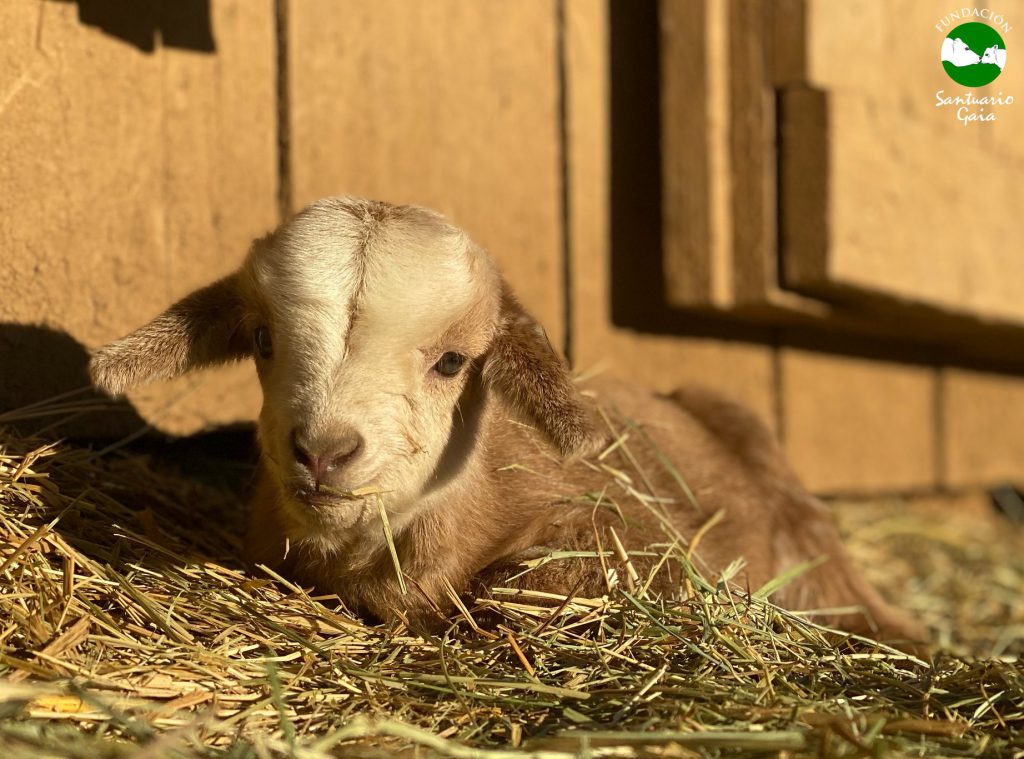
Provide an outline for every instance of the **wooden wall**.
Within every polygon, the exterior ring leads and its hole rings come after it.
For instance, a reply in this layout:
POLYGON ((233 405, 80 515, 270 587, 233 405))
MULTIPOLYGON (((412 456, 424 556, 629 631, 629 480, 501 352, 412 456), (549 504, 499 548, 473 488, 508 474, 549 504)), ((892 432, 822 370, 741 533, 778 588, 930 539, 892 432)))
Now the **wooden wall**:
MULTIPOLYGON (((753 407, 779 434, 796 467, 814 490, 829 493, 962 489, 1024 479, 1024 311, 1015 295, 1024 263, 1021 167, 1024 157, 1024 116, 1008 108, 998 124, 964 126, 934 104, 934 90, 951 85, 939 65, 935 4, 905 0, 894 7, 805 0, 716 0, 619 3, 606 0, 430 0, 210 0, 211 50, 196 49, 166 33, 147 51, 81 15, 77 4, 21 1, 0 10, 0 242, 13 274, 0 303, 0 347, 12 325, 41 325, 90 347, 110 339, 240 261, 249 242, 289 212, 323 195, 350 193, 433 206, 448 214, 494 254, 525 301, 582 370, 603 369, 664 390, 685 382, 705 382, 753 407)), ((248 367, 236 366, 133 396, 145 419, 178 433, 252 416, 259 397, 248 367)), ((1024 76, 1008 64, 998 87, 1024 96, 1024 76)), ((1014 0, 1003 11, 1024 21, 1024 1, 1014 0)), ((8 405, 21 391, 0 381, 8 405)))

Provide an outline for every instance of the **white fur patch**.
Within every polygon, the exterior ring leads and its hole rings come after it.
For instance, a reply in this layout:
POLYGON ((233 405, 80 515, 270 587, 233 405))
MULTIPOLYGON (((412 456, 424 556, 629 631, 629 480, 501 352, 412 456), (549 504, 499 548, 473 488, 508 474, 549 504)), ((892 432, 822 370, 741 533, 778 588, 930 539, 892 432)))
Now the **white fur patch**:
MULTIPOLYGON (((246 264, 263 303, 273 342, 273 357, 261 364, 264 399, 260 435, 268 463, 287 495, 289 484, 302 470, 292 457, 291 430, 298 428, 311 440, 329 440, 342 429, 355 429, 363 437, 363 449, 344 470, 345 488, 376 487, 383 491, 397 527, 406 522, 403 506, 414 503, 428 486, 448 441, 464 375, 446 380, 430 370, 438 349, 469 353, 485 343, 497 314, 498 275, 487 257, 460 231, 433 212, 416 208, 398 208, 355 199, 336 198, 320 201, 301 213, 251 254, 246 264), (482 313, 479 338, 470 345, 438 345, 441 336, 469 313, 482 313), (489 297, 494 307, 479 310, 489 297)), ((338 525, 360 523, 366 514, 338 513, 338 525)), ((347 502, 340 510, 376 508, 369 498, 361 504, 347 502)))

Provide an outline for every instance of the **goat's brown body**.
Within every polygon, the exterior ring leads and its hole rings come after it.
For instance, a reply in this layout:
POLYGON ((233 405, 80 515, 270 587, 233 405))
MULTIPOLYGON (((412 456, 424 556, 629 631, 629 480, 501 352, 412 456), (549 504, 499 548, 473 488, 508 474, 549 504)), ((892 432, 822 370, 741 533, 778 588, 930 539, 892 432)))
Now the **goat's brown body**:
MULTIPOLYGON (((622 442, 603 458, 562 459, 548 443, 495 396, 485 399, 468 456, 476 464, 461 475, 466 480, 457 497, 446 500, 443 507, 421 511, 395 536, 400 560, 410 592, 401 594, 390 552, 381 540, 371 541, 372 547, 355 543, 325 553, 315 545, 292 544, 284 561, 285 516, 277 509, 274 484, 264 480, 256 495, 248 546, 255 560, 282 567, 301 581, 336 594, 354 609, 384 619, 399 612, 424 621, 452 608, 448 585, 457 592, 484 592, 492 585, 564 595, 598 596, 609 592, 609 568, 622 585, 643 585, 677 535, 687 547, 699 536, 692 554, 697 567, 712 578, 740 558, 745 563, 733 581, 752 590, 804 562, 820 561, 780 591, 774 599, 788 609, 845 610, 819 615, 818 621, 888 640, 921 640, 922 631, 888 606, 852 565, 824 506, 803 488, 784 459, 770 432, 751 412, 706 390, 691 387, 664 398, 623 383, 606 380, 591 383, 608 431, 607 443, 622 442), (559 551, 597 552, 605 552, 605 558, 557 558, 525 572, 521 561, 559 551), (616 538, 631 556, 628 567, 617 550, 616 538)), ((665 596, 678 596, 685 584, 680 565, 670 559, 653 575, 652 590, 665 596)))
POLYGON ((603 595, 613 584, 648 585, 662 595, 677 595, 685 587, 681 555, 657 564, 675 542, 709 578, 743 560, 732 580, 753 589, 788 570, 823 558, 775 597, 791 609, 856 609, 822 617, 844 628, 889 639, 920 638, 917 630, 889 609, 848 560, 822 506, 800 486, 769 433, 752 414, 706 391, 688 389, 666 398, 608 380, 593 384, 601 417, 579 389, 539 323, 520 305, 491 258, 463 232, 429 209, 350 198, 323 198, 254 243, 239 271, 186 297, 134 332, 96 352, 89 367, 95 382, 110 392, 251 354, 265 395, 258 428, 263 458, 247 542, 251 561, 272 566, 342 598, 350 607, 382 619, 402 614, 424 623, 449 609, 454 594, 483 590, 493 583, 560 594, 603 595), (409 593, 402 593, 380 515, 387 514, 409 593), (569 550, 592 556, 561 556, 521 573, 523 559, 569 550))

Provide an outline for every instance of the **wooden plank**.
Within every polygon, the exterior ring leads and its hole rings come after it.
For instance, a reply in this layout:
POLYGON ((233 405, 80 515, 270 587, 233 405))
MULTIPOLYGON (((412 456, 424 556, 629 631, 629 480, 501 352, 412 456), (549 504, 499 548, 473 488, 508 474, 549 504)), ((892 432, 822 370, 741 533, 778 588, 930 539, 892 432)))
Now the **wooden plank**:
POLYGON ((660 45, 663 251, 668 299, 689 305, 711 305, 731 302, 731 269, 729 265, 731 221, 728 205, 729 180, 727 70, 721 66, 725 47, 725 4, 704 2, 684 3, 663 0, 658 4, 660 45))
POLYGON ((152 315, 153 300, 162 301, 169 295, 163 257, 162 158, 162 75, 159 55, 148 55, 78 23, 75 5, 23 3, 5 4, 4 35, 1 43, 12 64, 3 95, 3 128, 0 132, 0 245, 10 266, 6 290, 18 296, 0 300, 0 320, 18 322, 41 321, 71 330, 78 339, 91 343, 102 341, 152 315), (132 286, 141 297, 121 298, 132 286))
POLYGON ((541 319, 556 345, 563 340, 563 297, 556 0, 524 0, 513 3, 468 3, 457 0, 412 3, 401 0, 358 0, 341 5, 331 0, 289 0, 288 30, 292 191, 297 207, 326 195, 351 194, 436 207, 465 229, 495 256, 527 306, 541 319))
MULTIPOLYGON (((80 19, 76 4, 37 2, 5 3, 0 11, 0 114, 0 238, 8 273, 0 314, 13 345, 23 346, 22 361, 53 361, 63 379, 22 388, 20 396, 0 386, 5 405, 14 406, 29 399, 25 394, 67 390, 59 382, 84 382, 85 346, 95 346, 126 333, 196 285, 210 280, 240 260, 252 238, 274 225, 274 109, 272 85, 273 33, 271 10, 240 0, 219 0, 211 4, 217 51, 170 50, 157 44, 149 53, 80 19)), ((136 399, 146 419, 171 432, 187 432, 209 423, 250 418, 259 403, 254 379, 230 372, 200 380, 198 387, 217 386, 220 398, 196 391, 166 410, 181 388, 161 386, 136 399)))
POLYGON ((840 92, 822 95, 811 90, 786 92, 783 154, 789 163, 784 170, 784 217, 791 232, 784 252, 787 284, 808 293, 852 299, 860 292, 997 321, 1024 323, 1024 303, 1015 284, 1024 278, 1024 217, 1012 210, 1024 205, 1024 188, 1019 181, 1024 161, 994 149, 973 149, 962 141, 962 125, 937 123, 941 113, 921 121, 889 108, 871 96, 840 92))
MULTIPOLYGON (((568 0, 566 7, 569 160, 571 254, 574 350, 577 367, 584 371, 597 369, 664 391, 692 382, 710 385, 753 408, 766 422, 774 427, 773 352, 770 346, 726 340, 639 333, 613 324, 611 268, 609 186, 610 107, 608 45, 609 33, 607 4, 601 0, 568 0)), ((632 256, 660 256, 660 250, 632 250, 632 256)), ((652 292, 650 298, 658 299, 661 294, 652 292)))
POLYGON ((732 194, 733 266, 735 273, 735 300, 741 303, 780 301, 777 260, 776 141, 775 93, 772 88, 768 47, 769 42, 768 9, 762 0, 730 0, 729 34, 730 98, 731 106, 730 133, 731 163, 734 185, 732 194))
MULTIPOLYGON (((1024 189, 1018 179, 1024 166, 1024 113, 1014 106, 985 108, 998 117, 994 122, 966 125, 956 119, 956 107, 936 108, 936 92, 960 96, 966 92, 947 77, 937 58, 945 32, 934 29, 942 14, 927 0, 909 0, 896 12, 869 0, 839 4, 818 0, 802 2, 799 40, 778 23, 778 78, 784 85, 782 218, 790 231, 784 253, 785 285, 830 301, 856 303, 866 297, 935 308, 954 314, 1008 324, 1024 324, 1024 304, 1014 285, 1024 274, 1024 219, 1016 211, 1024 202, 1024 189), (799 57, 791 51, 802 45, 805 49, 799 57)), ((1016 93, 1024 84, 1024 72, 1008 67, 992 85, 972 92, 977 96, 1016 93)), ((1024 17, 1024 2, 1016 1, 999 12, 1024 17)))
MULTIPOLYGON (((174 300, 240 266, 253 239, 272 229, 278 223, 275 67, 275 29, 271 4, 237 0, 215 0, 211 4, 211 24, 215 34, 216 51, 213 55, 175 47, 163 47, 163 205, 167 210, 163 232, 170 300, 174 300)), ((136 391, 131 398, 145 418, 160 418, 162 428, 182 432, 212 425, 254 420, 259 412, 261 396, 253 365, 246 363, 201 372, 156 388, 136 391)))
POLYGON ((1024 487, 1024 378, 951 368, 943 371, 942 394, 944 484, 951 487, 992 486, 1011 483, 1024 487))
MULTIPOLYGON (((668 302, 675 306, 736 312, 756 321, 783 322, 830 315, 827 305, 784 289, 779 280, 778 248, 777 149, 773 30, 780 16, 792 17, 796 9, 755 0, 685 3, 663 0, 660 5, 662 36, 662 117, 664 254, 668 302)), ((797 65, 783 57, 782 66, 797 65)))
POLYGON ((812 352, 782 347, 780 357, 782 432, 787 456, 810 489, 824 493, 928 490, 937 484, 936 448, 937 432, 935 415, 937 386, 936 371, 924 367, 812 352))

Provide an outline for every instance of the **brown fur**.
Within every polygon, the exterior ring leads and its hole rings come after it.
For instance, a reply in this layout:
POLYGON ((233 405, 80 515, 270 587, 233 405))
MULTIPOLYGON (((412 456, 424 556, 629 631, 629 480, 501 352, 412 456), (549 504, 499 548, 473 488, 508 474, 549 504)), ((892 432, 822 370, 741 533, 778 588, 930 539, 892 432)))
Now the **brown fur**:
MULTIPOLYGON (((667 397, 607 379, 578 388, 537 322, 522 307, 477 248, 458 248, 460 238, 436 214, 326 201, 295 221, 303 245, 334 228, 333 215, 348 213, 346 234, 387 234, 388 224, 418 223, 398 228, 396 239, 428 244, 435 238, 471 257, 467 276, 480 278, 483 295, 435 334, 429 356, 458 346, 471 360, 458 385, 428 378, 432 391, 419 400, 446 412, 458 392, 449 432, 432 474, 411 503, 392 505, 402 522, 394 537, 409 592, 402 594, 389 551, 366 500, 348 523, 329 520, 354 502, 305 509, 294 500, 289 478, 271 473, 283 465, 266 450, 281 425, 266 423, 260 429, 266 456, 255 492, 246 543, 251 562, 275 567, 301 582, 338 595, 353 609, 379 619, 401 616, 416 624, 427 624, 452 611, 451 593, 483 593, 494 584, 555 594, 601 595, 611 591, 610 577, 624 587, 644 586, 672 542, 679 542, 699 568, 713 579, 739 558, 745 563, 733 582, 752 591, 804 562, 821 561, 780 591, 773 599, 790 609, 824 610, 817 618, 831 625, 893 641, 923 641, 923 630, 889 607, 853 566, 823 505, 803 488, 768 431, 752 413, 710 391, 686 387, 667 397), (553 559, 525 573, 521 562, 568 550, 604 553, 604 558, 553 559), (360 222, 350 217, 366 207, 376 210, 360 222), (619 547, 644 554, 623 560, 619 547)), ((192 294, 136 333, 96 353, 91 366, 96 383, 118 392, 134 383, 249 353, 245 330, 264 319, 256 281, 237 275, 192 294)), ((671 558, 650 581, 650 590, 665 597, 681 596, 686 586, 683 566, 671 558)), ((403 430, 411 459, 426 454, 411 432, 403 430)), ((266 384, 267 362, 259 369, 269 392, 284 394, 288 384, 266 384)), ((264 271, 274 259, 262 258, 245 270, 264 271)), ((416 418, 425 410, 407 397, 416 418)), ((348 309, 353 321, 359 312, 355 300, 348 309)), ((306 419, 330 428, 330 419, 306 419)), ((260 245, 283 244, 273 236, 260 245)))
POLYGON ((513 408, 526 416, 540 428, 564 457, 593 452, 599 442, 594 433, 595 415, 589 405, 574 388, 568 368, 552 347, 543 328, 526 312, 503 282, 501 322, 498 334, 491 347, 484 368, 484 375, 487 382, 498 389, 513 408))
MULTIPOLYGON (((648 507, 628 493, 590 459, 561 459, 542 436, 518 420, 516 411, 499 395, 490 396, 478 444, 486 448, 486 475, 467 489, 471 496, 449 504, 446 512, 429 514, 404 533, 398 547, 403 569, 411 581, 409 595, 401 596, 389 555, 384 549, 358 564, 350 564, 343 553, 325 556, 299 552, 290 554, 285 569, 304 582, 335 592, 356 610, 382 620, 398 613, 422 624, 453 608, 442 581, 445 577, 457 590, 484 593, 491 585, 590 597, 608 594, 606 567, 614 570, 624 588, 630 571, 619 557, 554 560, 509 582, 508 577, 524 572, 520 562, 556 551, 614 551, 613 531, 627 551, 646 551, 652 555, 630 559, 642 585, 676 533, 689 540, 721 510, 724 515, 703 537, 693 556, 699 568, 712 578, 740 556, 747 562, 735 582, 753 591, 796 564, 825 557, 825 561, 798 578, 774 597, 775 602, 792 609, 856 609, 846 613, 824 613, 813 618, 824 624, 894 642, 923 641, 924 631, 886 604, 852 564, 824 507, 801 487, 768 432, 750 412, 704 389, 690 388, 666 399, 610 379, 589 384, 617 430, 637 425, 624 446, 647 475, 650 483, 635 482, 636 490, 674 501, 664 507, 671 528, 666 530, 648 507), (658 455, 673 460, 697 502, 692 504, 658 455), (603 492, 600 505, 580 496, 603 492)), ((284 550, 271 487, 261 482, 247 542, 256 562, 278 565, 284 550)), ((651 589, 665 597, 678 597, 684 587, 682 567, 670 560, 655 576, 651 589)), ((637 477, 623 449, 603 459, 604 465, 637 477)))
POLYGON ((237 275, 230 275, 187 296, 145 326, 124 338, 101 349, 93 355, 89 368, 93 383, 108 392, 118 393, 149 380, 173 378, 188 371, 231 360, 239 360, 251 354, 251 344, 243 329, 244 315, 237 275))

